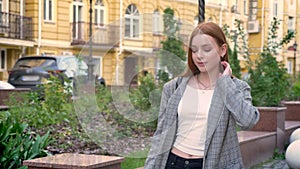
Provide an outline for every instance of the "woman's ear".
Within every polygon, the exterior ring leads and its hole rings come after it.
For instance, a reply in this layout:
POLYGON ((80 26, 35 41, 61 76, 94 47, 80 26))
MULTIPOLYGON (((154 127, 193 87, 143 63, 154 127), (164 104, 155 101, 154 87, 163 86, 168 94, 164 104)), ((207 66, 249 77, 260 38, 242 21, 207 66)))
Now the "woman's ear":
POLYGON ((221 56, 224 56, 226 54, 227 50, 227 44, 223 44, 220 48, 220 52, 221 56))

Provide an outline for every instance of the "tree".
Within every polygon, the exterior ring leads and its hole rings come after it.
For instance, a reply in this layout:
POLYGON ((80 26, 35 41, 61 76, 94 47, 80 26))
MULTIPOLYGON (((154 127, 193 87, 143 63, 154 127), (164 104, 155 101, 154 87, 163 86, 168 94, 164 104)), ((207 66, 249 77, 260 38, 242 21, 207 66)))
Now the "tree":
POLYGON ((233 51, 229 45, 228 46, 227 51, 228 49, 229 61, 232 71, 232 74, 238 78, 241 78, 241 70, 240 63, 238 59, 237 42, 237 38, 236 31, 234 36, 230 35, 229 30, 229 26, 224 24, 222 28, 224 32, 226 37, 235 43, 234 44, 233 51))
POLYGON ((236 43, 233 48, 233 52, 232 49, 228 46, 229 61, 232 71, 232 73, 235 77, 240 78, 241 78, 241 70, 240 63, 238 59, 238 55, 236 43))
POLYGON ((290 86, 289 81, 289 76, 287 73, 286 69, 282 63, 278 62, 274 56, 276 54, 276 50, 282 47, 283 45, 288 43, 295 36, 294 32, 288 32, 281 40, 277 40, 277 32, 280 22, 277 18, 273 18, 273 20, 269 28, 269 32, 267 40, 267 44, 264 46, 263 51, 259 56, 253 63, 253 65, 249 66, 249 77, 248 82, 251 87, 251 89, 253 100, 253 104, 257 106, 279 106, 280 102, 285 96, 290 86))
POLYGON ((174 12, 171 8, 166 8, 164 11, 163 17, 164 25, 164 33, 166 36, 166 40, 161 42, 163 46, 161 50, 160 51, 160 61, 161 67, 165 68, 165 70, 170 76, 172 78, 182 73, 185 67, 184 61, 186 60, 186 53, 184 49, 183 48, 183 42, 178 38, 177 33, 179 29, 177 22, 177 21, 174 17, 174 12))

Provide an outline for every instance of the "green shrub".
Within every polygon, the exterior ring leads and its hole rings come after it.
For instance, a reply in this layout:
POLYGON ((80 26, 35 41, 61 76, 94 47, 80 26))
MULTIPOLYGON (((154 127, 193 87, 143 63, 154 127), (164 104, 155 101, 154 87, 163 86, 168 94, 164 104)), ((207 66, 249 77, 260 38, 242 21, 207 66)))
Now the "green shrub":
POLYGON ((11 106, 10 112, 13 118, 18 122, 23 122, 28 124, 33 127, 41 128, 55 124, 59 124, 63 122, 69 122, 76 119, 73 109, 71 105, 70 100, 71 95, 70 95, 68 87, 61 85, 61 81, 56 77, 52 76, 54 77, 50 77, 49 82, 43 85, 39 86, 39 90, 33 90, 25 95, 22 102, 19 102, 13 99, 10 99, 10 108, 11 106))
MULTIPOLYGON (((150 96, 151 92, 155 90, 157 87, 156 83, 155 85, 154 77, 149 73, 145 76, 141 76, 139 77, 139 81, 140 85, 136 88, 132 89, 130 93, 130 98, 132 103, 138 110, 145 111, 151 108, 150 96)), ((159 97, 158 99, 154 99, 156 100, 160 100, 159 97)))
POLYGON ((150 73, 145 76, 138 77, 139 82, 138 83, 139 85, 134 88, 130 90, 129 96, 122 90, 128 90, 121 87, 115 87, 110 90, 114 90, 114 97, 113 99, 112 94, 108 87, 100 85, 96 87, 96 93, 97 103, 99 111, 103 117, 112 127, 116 129, 112 134, 119 137, 136 136, 143 134, 151 134, 155 130, 156 124, 156 120, 149 122, 147 122, 132 120, 131 117, 136 118, 143 118, 145 113, 151 112, 158 113, 158 106, 155 105, 159 103, 160 99, 157 101, 156 94, 160 92, 156 85, 153 77, 150 73), (151 99, 151 97, 155 97, 155 99, 151 99), (124 115, 127 114, 126 118, 124 115), (119 92, 115 90, 120 90, 119 92), (117 99, 119 100, 112 100, 117 99), (115 107, 118 106, 118 108, 115 107))
POLYGON ((251 87, 251 92, 253 99, 253 104, 257 106, 279 106, 281 101, 286 97, 290 85, 289 80, 289 76, 283 64, 277 61, 275 56, 276 54, 276 50, 280 48, 284 45, 288 43, 295 36, 293 32, 288 32, 281 40, 277 40, 278 34, 277 36, 277 31, 281 22, 278 19, 274 18, 269 28, 269 32, 268 36, 267 43, 264 47, 263 51, 255 61, 256 62, 248 62, 255 64, 249 65, 249 77, 248 82, 251 87))
POLYGON ((10 169, 21 168, 25 168, 21 166, 23 161, 26 160, 46 156, 49 154, 44 150, 50 142, 49 131, 43 136, 38 135, 34 136, 32 135, 30 130, 26 128, 29 126, 27 124, 15 122, 15 120, 13 120, 8 112, 0 112, 6 114, 1 117, 0 124, 0 168, 10 169))
POLYGON ((287 100, 291 100, 296 101, 300 100, 300 81, 298 81, 300 80, 296 81, 293 83, 292 84, 292 85, 289 90, 290 90, 287 97, 287 100))
POLYGON ((257 64, 256 69, 250 70, 249 72, 251 76, 248 81, 250 85, 253 99, 253 104, 257 106, 278 106, 280 102, 285 96, 290 84, 289 83, 289 78, 285 68, 284 68, 283 64, 277 62, 275 57, 274 57, 269 53, 262 53, 259 59, 255 63, 257 64))

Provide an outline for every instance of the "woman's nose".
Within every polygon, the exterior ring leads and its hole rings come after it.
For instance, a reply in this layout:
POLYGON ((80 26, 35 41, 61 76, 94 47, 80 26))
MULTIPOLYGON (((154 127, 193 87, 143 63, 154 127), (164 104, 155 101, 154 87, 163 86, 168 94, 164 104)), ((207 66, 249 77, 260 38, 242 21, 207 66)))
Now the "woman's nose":
POLYGON ((197 57, 197 58, 201 58, 199 59, 203 58, 203 54, 202 54, 201 50, 198 50, 198 51, 194 53, 197 57))

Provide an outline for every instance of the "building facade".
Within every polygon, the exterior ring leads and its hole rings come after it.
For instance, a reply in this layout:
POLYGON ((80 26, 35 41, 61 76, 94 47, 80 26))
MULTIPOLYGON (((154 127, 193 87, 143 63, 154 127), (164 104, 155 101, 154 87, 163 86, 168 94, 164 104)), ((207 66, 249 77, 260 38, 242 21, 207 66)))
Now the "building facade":
POLYGON ((300 36, 298 32, 299 32, 300 28, 300 0, 250 0, 249 17, 248 23, 250 23, 251 27, 248 26, 248 33, 250 28, 251 29, 248 42, 250 54, 253 58, 257 57, 262 51, 268 36, 269 27, 274 17, 278 18, 281 21, 278 30, 278 37, 274 37, 274 41, 279 41, 288 31, 292 31, 296 33, 295 38, 288 44, 277 50, 276 58, 280 62, 284 63, 287 69, 290 74, 296 73, 300 71, 299 64, 300 64, 299 49, 293 47, 294 44, 299 44, 299 40, 300 36))
MULTIPOLYGON (((93 63, 93 73, 103 77, 109 85, 121 85, 129 83, 135 75, 145 69, 154 73, 160 68, 158 60, 158 50, 162 47, 160 42, 164 39, 162 17, 164 9, 169 8, 173 9, 175 17, 180 28, 179 35, 185 44, 187 44, 189 35, 198 22, 198 0, 192 0, 79 0, 0 0, 1 18, 6 22, 1 22, 0 43, 1 56, 0 65, 0 80, 7 80, 9 70, 18 58, 27 55, 65 55, 70 54, 77 55, 93 63)), ((235 19, 239 19, 249 33, 249 48, 252 56, 260 52, 263 42, 266 38, 267 28, 272 17, 276 15, 285 22, 280 30, 295 29, 299 27, 299 0, 287 0, 283 1, 277 0, 216 0, 205 0, 205 20, 217 22, 221 26, 226 24, 234 31, 235 19)), ((279 52, 278 59, 289 65, 294 52, 283 49, 279 52)))

